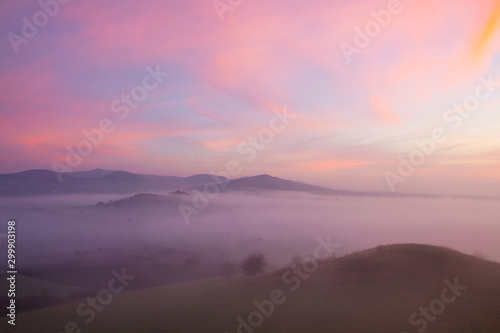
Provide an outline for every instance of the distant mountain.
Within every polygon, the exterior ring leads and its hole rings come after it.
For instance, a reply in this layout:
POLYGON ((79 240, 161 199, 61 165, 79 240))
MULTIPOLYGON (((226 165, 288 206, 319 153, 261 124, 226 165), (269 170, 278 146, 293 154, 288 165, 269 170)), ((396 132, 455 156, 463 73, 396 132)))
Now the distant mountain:
POLYGON ((184 180, 184 184, 195 185, 201 184, 205 184, 217 182, 226 182, 230 179, 220 176, 205 174, 198 174, 193 176, 185 177, 184 180))
POLYGON ((117 170, 105 170, 98 168, 95 169, 87 171, 81 171, 69 173, 70 176, 74 178, 90 179, 94 179, 101 178, 110 174, 116 171, 117 170))
POLYGON ((265 174, 256 176, 240 178, 230 181, 225 189, 229 191, 253 191, 264 190, 287 191, 305 192, 319 194, 332 194, 330 195, 348 193, 347 191, 337 191, 322 187, 294 181, 283 179, 265 174))
POLYGON ((141 181, 146 179, 136 174, 124 171, 115 171, 101 178, 101 179, 105 180, 118 181, 141 181))
POLYGON ((132 194, 142 192, 160 192, 182 190, 196 186, 201 186, 218 178, 222 181, 228 181, 227 178, 205 174, 196 175, 188 177, 183 177, 148 175, 142 175, 120 170, 106 170, 97 168, 92 170, 67 173, 58 176, 54 171, 39 169, 7 174, 0 174, 0 196, 25 196, 59 194, 82 194, 115 193, 132 194))
MULTIPOLYGON (((207 174, 198 174, 187 177, 166 176, 142 174, 137 174, 121 170, 110 170, 96 169, 62 174, 61 176, 50 170, 36 169, 16 173, 0 174, 0 196, 24 196, 58 194, 86 194, 109 193, 132 194, 144 192, 169 192, 178 190, 189 191, 195 189, 203 191, 206 184, 213 183, 222 184, 222 192, 237 191, 280 191, 299 192, 323 195, 339 195, 385 197, 442 197, 438 195, 408 194, 385 192, 359 192, 343 190, 335 190, 302 182, 289 180, 271 176, 266 174, 230 180, 224 177, 207 174)), ((500 200, 500 197, 451 196, 454 197, 495 200, 500 200)))
POLYGON ((48 170, 30 170, 22 172, 7 174, 0 174, 0 196, 20 195, 19 196, 52 194, 57 193, 61 186, 56 173, 48 170))
POLYGON ((147 180, 155 181, 159 182, 168 183, 175 183, 179 184, 183 183, 184 179, 184 177, 169 176, 158 175, 142 174, 138 174, 138 175, 147 180))
POLYGON ((0 181, 13 181, 32 182, 47 183, 58 182, 57 175, 52 171, 41 169, 35 169, 33 170, 29 170, 16 173, 6 174, 0 174, 0 181))

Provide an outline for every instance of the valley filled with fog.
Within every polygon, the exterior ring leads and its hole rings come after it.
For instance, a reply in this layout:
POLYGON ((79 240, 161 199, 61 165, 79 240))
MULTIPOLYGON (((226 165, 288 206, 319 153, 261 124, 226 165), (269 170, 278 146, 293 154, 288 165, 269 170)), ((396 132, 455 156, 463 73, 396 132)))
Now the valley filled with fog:
MULTIPOLYGON (((151 265, 158 261, 178 263, 189 257, 197 258, 202 265, 228 261, 239 263, 249 252, 262 251, 267 255, 270 264, 279 267, 288 264, 294 255, 306 256, 311 255, 319 236, 340 244, 335 254, 340 255, 382 244, 405 243, 418 243, 446 246, 468 254, 479 252, 492 261, 500 261, 500 246, 498 242, 500 209, 497 201, 450 198, 390 198, 363 196, 326 196, 289 192, 232 192, 220 194, 186 224, 178 208, 181 203, 192 204, 190 195, 167 194, 128 198, 121 205, 119 200, 131 196, 123 195, 77 195, 22 198, 9 197, 2 201, 0 208, 0 218, 5 221, 14 218, 17 222, 18 267, 24 271, 50 269, 62 263, 85 260, 89 266, 95 263, 121 264, 132 258, 151 258, 151 265)), ((148 260, 142 260, 143 265, 148 265, 148 260)))

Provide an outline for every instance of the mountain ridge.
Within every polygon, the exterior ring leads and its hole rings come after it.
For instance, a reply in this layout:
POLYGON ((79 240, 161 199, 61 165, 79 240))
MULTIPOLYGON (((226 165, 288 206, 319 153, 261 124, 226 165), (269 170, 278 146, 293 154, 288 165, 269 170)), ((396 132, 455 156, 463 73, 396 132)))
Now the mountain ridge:
POLYGON ((98 168, 90 170, 59 174, 53 171, 44 169, 32 169, 14 173, 0 174, 0 196, 23 196, 63 194, 95 194, 110 193, 131 194, 145 192, 166 192, 178 190, 192 190, 196 189, 202 191, 207 184, 218 183, 222 192, 237 191, 278 191, 299 192, 322 195, 370 196, 380 197, 449 197, 490 200, 500 200, 500 197, 492 197, 453 195, 444 195, 408 193, 338 190, 299 181, 289 180, 265 174, 229 179, 221 176, 208 174, 197 174, 186 177, 139 174, 121 170, 108 170, 98 168))

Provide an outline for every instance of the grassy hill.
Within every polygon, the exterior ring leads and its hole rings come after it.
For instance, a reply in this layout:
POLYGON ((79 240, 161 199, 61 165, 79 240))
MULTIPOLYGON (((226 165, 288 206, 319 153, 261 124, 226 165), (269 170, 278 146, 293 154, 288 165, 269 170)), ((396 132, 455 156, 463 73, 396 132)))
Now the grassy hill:
MULTIPOLYGON (((76 292, 82 291, 85 289, 80 287, 56 282, 25 275, 19 274, 17 277, 16 281, 18 285, 22 285, 22 289, 17 289, 16 294, 19 297, 26 297, 28 296, 45 294, 53 296, 62 297, 66 297, 70 294, 76 292)), ((2 290, 7 290, 8 284, 2 281, 2 290)), ((2 280, 6 280, 7 275, 1 275, 2 280)))
POLYGON ((0 332, 64 332, 66 322, 75 321, 83 332, 109 333, 146 332, 237 332, 239 318, 249 324, 249 318, 259 325, 255 327, 240 328, 239 332, 302 332, 373 333, 401 332, 458 333, 464 332, 500 333, 500 264, 463 254, 449 249, 425 245, 403 244, 378 247, 339 258, 321 261, 315 270, 311 261, 296 274, 289 268, 253 278, 213 279, 121 293, 113 296, 113 300, 88 324, 84 320, 88 317, 78 315, 75 310, 82 300, 60 306, 19 314, 15 329, 5 324, 4 318, 0 327, 0 332), (422 315, 413 318, 419 324, 410 325, 409 320, 411 314, 430 307, 440 314, 434 315, 428 312, 432 320, 426 320, 426 326, 424 331, 422 315), (270 316, 258 315, 254 300, 264 305, 263 312, 270 311, 269 299, 279 300, 270 316), (466 286, 466 290, 450 290, 449 283, 466 286))

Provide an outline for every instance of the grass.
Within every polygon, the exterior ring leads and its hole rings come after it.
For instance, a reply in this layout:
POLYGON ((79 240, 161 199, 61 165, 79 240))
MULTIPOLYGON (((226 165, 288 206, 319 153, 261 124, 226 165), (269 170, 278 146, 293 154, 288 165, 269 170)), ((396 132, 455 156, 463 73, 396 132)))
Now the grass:
MULTIPOLYGON (((76 292, 85 290, 86 289, 77 286, 73 286, 51 281, 25 275, 19 274, 16 278, 17 283, 23 287, 15 293, 18 297, 37 296, 45 293, 46 295, 59 297, 62 298, 66 298, 70 294, 76 292)), ((7 276, 1 276, 5 278, 7 276)))
POLYGON ((279 288, 287 299, 283 304, 275 306, 274 313, 253 332, 334 332, 338 333, 418 332, 408 321, 410 314, 422 307, 428 307, 431 301, 440 297, 445 278, 451 281, 456 277, 460 283, 468 287, 458 299, 446 307, 445 311, 429 324, 425 332, 456 333, 467 332, 500 333, 500 264, 469 256, 444 248, 411 244, 378 247, 334 260, 322 262, 317 270, 311 273, 309 278, 301 280, 301 286, 295 291, 290 290, 291 285, 281 281, 284 270, 253 278, 239 278, 231 280, 213 279, 126 292, 114 296, 113 301, 88 324, 75 311, 77 306, 82 300, 60 306, 18 314, 15 330, 2 322, 0 332, 63 332, 67 321, 76 321, 83 332, 116 333, 146 332, 150 333, 171 332, 237 332, 237 317, 245 318, 257 308, 251 303, 269 299, 272 291, 279 288))

